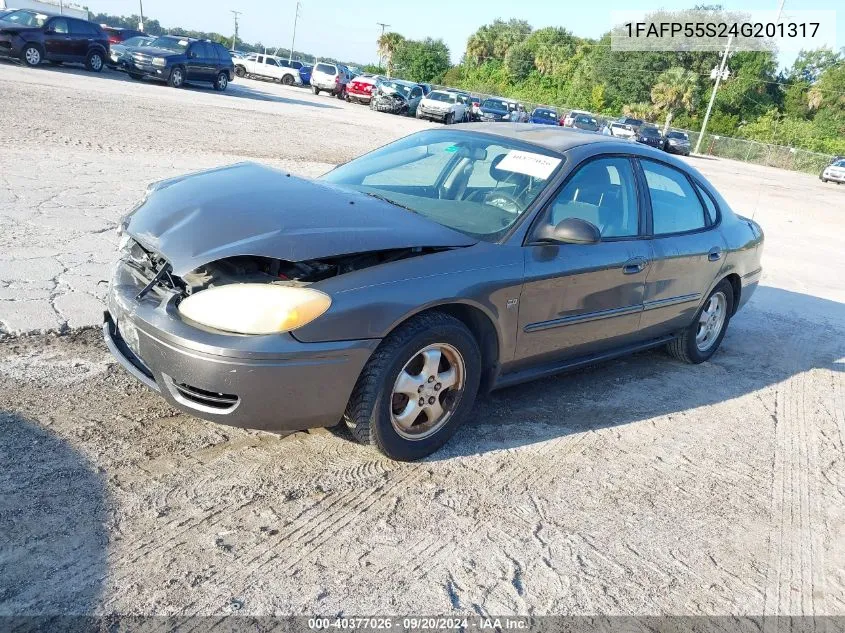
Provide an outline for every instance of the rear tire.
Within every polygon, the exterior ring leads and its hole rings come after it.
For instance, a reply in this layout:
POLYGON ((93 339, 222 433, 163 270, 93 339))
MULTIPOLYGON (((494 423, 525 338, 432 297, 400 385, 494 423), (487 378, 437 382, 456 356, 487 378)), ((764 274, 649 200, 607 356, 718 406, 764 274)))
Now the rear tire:
POLYGON ((374 446, 389 458, 404 461, 413 461, 428 456, 442 447, 457 430, 471 409, 478 389, 481 371, 481 354, 473 335, 462 322, 444 313, 432 312, 412 318, 384 339, 363 370, 347 405, 344 421, 355 439, 362 444, 374 446), (411 373, 418 377, 419 387, 414 384, 411 392, 398 389, 400 376, 412 379, 411 373), (429 359, 430 350, 436 350, 436 366, 431 372, 421 361, 429 359), (419 408, 415 402, 419 394, 420 401, 435 409, 419 408), (450 375, 454 386, 449 386, 444 379, 442 389, 439 380, 450 375), (412 421, 405 411, 420 412, 412 421), (428 417, 431 410, 441 414, 428 417))
POLYGON ((104 65, 104 58, 102 53, 96 50, 91 52, 86 56, 85 68, 90 72, 101 72, 104 65))
POLYGON ((228 85, 229 81, 228 72, 220 72, 217 76, 213 85, 215 90, 220 92, 225 91, 228 85))
POLYGON ((454 114, 453 112, 449 112, 446 116, 444 120, 444 124, 446 125, 450 125, 454 123, 454 114))
POLYGON ((244 78, 246 74, 246 69, 242 66, 236 66, 235 68, 235 72, 236 76, 240 78, 244 78))
POLYGON ((294 82, 293 77, 290 75, 285 74, 281 79, 281 83, 286 86, 291 86, 294 82))
POLYGON ((21 52, 21 59, 24 64, 29 67, 37 67, 43 60, 43 54, 40 47, 35 44, 27 44, 21 52))
POLYGON ((667 344, 667 350, 671 356, 686 363, 695 364, 701 363, 709 359, 719 347, 726 332, 733 311, 734 301, 733 287, 729 281, 723 279, 710 294, 698 312, 692 324, 674 340, 667 344), (703 319, 706 319, 705 311, 716 307, 714 303, 718 305, 721 311, 720 316, 709 319, 710 327, 708 338, 702 336, 704 330, 707 326, 703 319), (718 330, 714 327, 719 322, 718 330))
POLYGON ((319 95, 320 93, 320 89, 315 86, 312 86, 312 93, 315 95, 319 95))

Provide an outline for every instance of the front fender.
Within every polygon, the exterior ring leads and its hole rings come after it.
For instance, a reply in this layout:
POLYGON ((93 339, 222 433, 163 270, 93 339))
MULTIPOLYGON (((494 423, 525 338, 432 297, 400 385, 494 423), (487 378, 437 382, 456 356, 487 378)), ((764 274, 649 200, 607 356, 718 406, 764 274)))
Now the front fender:
POLYGON ((424 310, 447 305, 465 305, 481 311, 492 323, 497 333, 501 360, 506 361, 513 357, 518 321, 518 304, 523 282, 523 259, 520 248, 506 245, 480 244, 470 247, 429 254, 339 276, 313 285, 332 297, 332 306, 324 315, 292 333, 296 338, 304 342, 318 342, 384 338, 400 324, 424 310))

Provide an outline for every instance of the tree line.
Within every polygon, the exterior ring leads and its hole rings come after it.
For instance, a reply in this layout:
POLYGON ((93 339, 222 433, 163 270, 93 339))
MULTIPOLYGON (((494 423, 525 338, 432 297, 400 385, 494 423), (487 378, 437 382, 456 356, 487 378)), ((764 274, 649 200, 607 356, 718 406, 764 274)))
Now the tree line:
MULTIPOLYGON (((458 64, 452 65, 448 46, 440 39, 412 40, 392 31, 383 34, 376 43, 385 67, 368 65, 363 69, 413 81, 434 83, 556 107, 585 109, 604 116, 632 115, 668 127, 699 130, 713 86, 709 73, 720 63, 721 51, 612 51, 610 31, 598 39, 578 37, 562 26, 534 29, 526 20, 496 20, 477 29, 470 37, 458 64)), ((775 54, 769 50, 738 51, 730 55, 727 65, 731 74, 720 86, 708 126, 709 132, 830 154, 845 154, 845 52, 821 48, 801 52, 789 69, 779 71, 775 54)), ((152 35, 167 33, 214 40, 230 48, 232 37, 178 28, 163 29, 156 19, 144 19, 145 30, 152 35)), ((97 14, 93 20, 110 25, 137 28, 138 18, 97 14)), ((265 44, 237 42, 240 50, 264 52, 265 44)), ((296 51, 294 58, 315 59, 313 55, 296 51)), ((279 55, 288 56, 288 49, 279 46, 279 55)), ((719 13, 720 7, 704 7, 707 11, 719 13)))

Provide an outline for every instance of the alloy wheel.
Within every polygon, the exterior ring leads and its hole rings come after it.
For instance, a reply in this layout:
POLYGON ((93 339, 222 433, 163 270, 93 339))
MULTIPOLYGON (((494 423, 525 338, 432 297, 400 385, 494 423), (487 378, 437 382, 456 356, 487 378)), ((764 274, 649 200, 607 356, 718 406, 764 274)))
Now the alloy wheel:
POLYGON ((704 352, 708 351, 715 343, 721 332, 725 322, 727 306, 727 300, 724 294, 720 291, 713 294, 699 317, 698 327, 696 335, 696 345, 699 351, 704 352))
POLYGON ((40 52, 37 48, 33 47, 28 47, 25 52, 25 58, 27 63, 32 66, 36 66, 40 64, 41 60, 41 56, 40 52))
POLYGON ((90 63, 93 70, 97 71, 101 70, 103 63, 102 59, 100 55, 95 53, 91 57, 90 63))
POLYGON ((411 440, 421 440, 434 434, 444 426, 451 416, 463 392, 466 372, 464 359, 456 348, 446 343, 436 343, 419 350, 405 365, 396 378, 391 395, 391 421, 394 429, 401 437, 411 440))

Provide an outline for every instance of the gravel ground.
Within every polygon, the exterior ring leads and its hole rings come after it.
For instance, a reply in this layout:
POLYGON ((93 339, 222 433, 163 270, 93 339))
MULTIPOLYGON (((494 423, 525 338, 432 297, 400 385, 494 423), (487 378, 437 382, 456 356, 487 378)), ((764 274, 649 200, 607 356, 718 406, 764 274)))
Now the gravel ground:
POLYGON ((693 159, 742 213, 755 214, 767 233, 764 285, 732 323, 721 349, 710 362, 692 368, 655 351, 572 374, 498 392, 478 403, 470 421, 443 451, 421 464, 394 464, 340 432, 320 431, 282 437, 209 424, 171 409, 110 361, 96 329, 104 273, 113 249, 112 227, 150 180, 248 157, 310 175, 423 125, 284 87, 239 80, 225 96, 201 89, 181 91, 69 70, 31 71, 0 63, 0 114, 6 125, 0 163, 0 320, 8 334, 0 342, 0 614, 119 613, 145 614, 454 613, 505 614, 845 614, 845 280, 829 271, 842 270, 843 190, 808 176, 717 160, 693 159))

